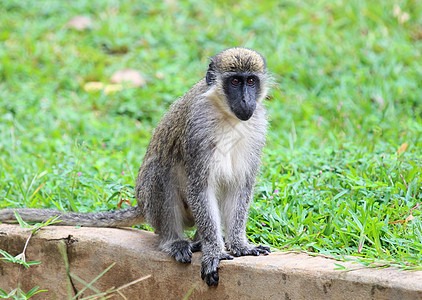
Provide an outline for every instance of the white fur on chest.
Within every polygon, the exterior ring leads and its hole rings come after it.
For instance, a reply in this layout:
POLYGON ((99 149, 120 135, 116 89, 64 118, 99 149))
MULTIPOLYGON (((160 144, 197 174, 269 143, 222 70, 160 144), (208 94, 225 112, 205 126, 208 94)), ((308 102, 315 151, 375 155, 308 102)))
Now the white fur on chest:
POLYGON ((217 136, 219 137, 216 142, 214 154, 212 159, 211 180, 216 183, 233 183, 237 181, 243 181, 246 175, 249 171, 250 166, 249 159, 254 146, 254 134, 253 129, 247 122, 236 122, 236 124, 222 123, 218 128, 217 136))

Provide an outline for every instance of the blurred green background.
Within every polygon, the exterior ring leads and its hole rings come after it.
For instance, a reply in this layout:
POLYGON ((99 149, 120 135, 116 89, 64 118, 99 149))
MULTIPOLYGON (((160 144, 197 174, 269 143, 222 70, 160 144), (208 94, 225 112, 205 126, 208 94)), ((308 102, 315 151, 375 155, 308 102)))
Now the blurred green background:
POLYGON ((422 250, 421 195, 422 73, 422 7, 418 1, 101 1, 17 1, 1 0, 0 8, 0 207, 50 207, 81 212, 114 209, 126 200, 135 203, 132 196, 134 180, 153 129, 172 101, 183 94, 206 73, 209 57, 228 47, 239 46, 253 48, 265 56, 275 83, 267 104, 271 124, 248 226, 248 234, 251 240, 281 249, 288 248, 337 255, 353 254, 366 263, 381 259, 405 268, 421 265, 422 250), (140 88, 125 87, 110 94, 104 90, 88 90, 87 83, 98 82, 107 87, 114 72, 129 68, 139 70, 146 83, 140 88), (72 29, 68 23, 74 16, 88 17, 91 25, 81 30, 72 29))

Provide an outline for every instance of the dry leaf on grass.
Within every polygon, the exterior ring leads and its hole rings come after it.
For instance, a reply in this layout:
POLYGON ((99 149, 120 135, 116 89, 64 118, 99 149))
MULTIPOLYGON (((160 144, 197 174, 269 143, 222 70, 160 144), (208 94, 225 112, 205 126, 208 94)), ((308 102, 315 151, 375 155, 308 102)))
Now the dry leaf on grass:
POLYGON ((118 91, 119 91, 123 90, 123 86, 120 84, 108 84, 110 85, 106 85, 104 91, 106 95, 117 92, 118 91))
POLYGON ((396 3, 393 8, 393 14, 398 20, 400 24, 402 24, 406 22, 410 19, 410 17, 409 13, 402 11, 400 7, 396 3))
POLYGON ((118 209, 121 209, 122 204, 124 203, 130 206, 132 205, 130 201, 127 199, 122 198, 118 203, 117 206, 118 209))
POLYGON ((391 221, 387 224, 402 224, 402 225, 415 219, 416 218, 412 215, 410 215, 405 219, 403 220, 391 221))
POLYGON ((66 26, 69 28, 75 29, 79 31, 84 31, 82 30, 88 29, 92 27, 92 22, 90 18, 86 16, 75 16, 68 22, 66 26))
POLYGON ((84 90, 88 92, 93 91, 98 91, 103 89, 104 88, 104 84, 101 82, 88 82, 84 84, 84 90))
POLYGON ((416 218, 414 216, 410 214, 405 220, 407 222, 414 220, 416 218))
POLYGON ((160 80, 163 80, 165 77, 164 73, 160 72, 157 72, 155 75, 156 78, 160 80))
POLYGON ((380 95, 374 95, 370 98, 377 104, 378 104, 381 109, 383 109, 385 106, 385 102, 384 98, 380 95))
POLYGON ((119 91, 123 89, 123 86, 120 84, 111 84, 105 85, 104 83, 100 82, 87 82, 83 87, 85 91, 90 92, 97 92, 103 90, 106 95, 119 91))
POLYGON ((140 72, 136 70, 132 69, 123 69, 115 72, 112 76, 110 80, 113 83, 119 83, 128 82, 137 87, 141 87, 141 86, 145 85, 146 81, 142 76, 140 72))
POLYGON ((83 89, 88 92, 94 92, 103 91, 107 95, 124 89, 124 82, 129 82, 129 87, 132 86, 138 87, 143 86, 146 82, 144 78, 141 75, 139 71, 131 69, 123 69, 114 73, 110 80, 113 84, 106 84, 102 82, 98 82, 94 81, 92 82, 88 82, 84 84, 83 89))
POLYGON ((398 148, 397 152, 399 156, 400 155, 406 151, 409 145, 407 144, 409 143, 404 143, 398 148))

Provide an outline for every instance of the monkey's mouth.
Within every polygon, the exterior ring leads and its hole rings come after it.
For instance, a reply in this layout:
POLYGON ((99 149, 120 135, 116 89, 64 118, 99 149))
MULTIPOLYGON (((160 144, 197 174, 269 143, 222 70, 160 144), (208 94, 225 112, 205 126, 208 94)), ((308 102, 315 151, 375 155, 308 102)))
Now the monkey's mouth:
POLYGON ((252 117, 253 113, 253 111, 249 112, 247 112, 240 114, 236 114, 235 112, 236 117, 241 120, 243 121, 247 121, 248 120, 252 117))
POLYGON ((243 121, 245 121, 249 120, 252 116, 255 110, 256 106, 256 102, 254 101, 250 101, 249 103, 244 101, 241 101, 239 104, 234 107, 231 108, 235 116, 239 119, 243 121))

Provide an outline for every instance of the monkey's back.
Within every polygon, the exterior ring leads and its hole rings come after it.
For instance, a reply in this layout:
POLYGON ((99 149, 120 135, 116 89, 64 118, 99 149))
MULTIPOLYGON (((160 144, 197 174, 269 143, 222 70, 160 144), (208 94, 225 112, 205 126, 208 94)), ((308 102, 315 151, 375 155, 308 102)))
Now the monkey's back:
POLYGON ((202 91, 207 88, 206 85, 205 80, 201 80, 196 84, 182 97, 176 100, 170 107, 168 111, 156 127, 149 144, 144 160, 152 159, 150 158, 153 157, 164 164, 167 164, 168 159, 179 161, 184 159, 185 152, 186 133, 189 121, 193 112, 194 101, 201 102, 204 97, 202 91))
POLYGON ((183 97, 176 100, 170 107, 168 111, 156 127, 151 138, 148 148, 137 176, 135 192, 139 207, 149 223, 154 227, 159 230, 158 225, 155 221, 162 211, 163 205, 167 205, 169 195, 165 194, 170 190, 176 190, 184 191, 185 164, 186 158, 187 133, 189 126, 189 122, 192 118, 192 114, 198 114, 198 112, 194 112, 196 106, 204 102, 203 90, 208 88, 204 79, 195 84, 183 97), (173 186, 169 189, 169 185, 173 186))

